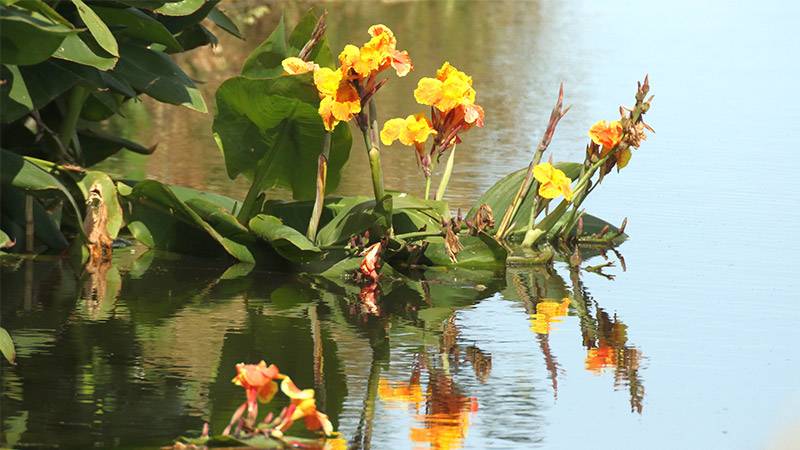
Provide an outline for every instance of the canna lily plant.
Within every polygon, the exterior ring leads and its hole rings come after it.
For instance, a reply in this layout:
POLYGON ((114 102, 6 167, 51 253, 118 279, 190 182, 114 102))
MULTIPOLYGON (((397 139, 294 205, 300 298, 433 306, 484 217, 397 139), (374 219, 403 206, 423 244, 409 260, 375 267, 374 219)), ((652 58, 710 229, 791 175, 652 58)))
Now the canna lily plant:
MULTIPOLYGON (((413 76, 413 61, 392 29, 380 23, 367 28, 364 42, 332 51, 326 39, 325 15, 318 17, 310 12, 291 30, 282 19, 272 34, 248 56, 239 75, 224 81, 217 91, 213 131, 230 178, 245 177, 251 182, 242 200, 147 180, 120 180, 98 171, 89 171, 0 149, 4 202, 31 206, 35 224, 16 222, 0 230, 0 252, 15 246, 30 226, 39 230, 29 252, 63 252, 69 247, 85 249, 94 244, 93 253, 108 259, 110 243, 123 232, 147 247, 181 253, 223 257, 276 270, 295 270, 351 279, 363 286, 361 298, 371 312, 379 310, 381 287, 412 269, 436 266, 498 267, 517 257, 528 263, 546 264, 558 257, 566 260, 580 248, 613 246, 625 239, 624 226, 617 227, 587 213, 581 205, 613 171, 629 168, 633 154, 653 130, 643 119, 652 102, 648 78, 638 85, 633 106, 619 109, 619 116, 587 125, 588 142, 582 162, 555 162, 545 154, 561 119, 566 113, 563 85, 546 128, 527 168, 511 173, 486 191, 468 212, 452 211, 444 198, 456 161, 456 148, 467 131, 486 126, 473 77, 445 61, 433 75, 419 77, 410 95, 426 109, 378 123, 379 92, 395 77, 413 76), (417 196, 385 187, 380 148, 398 143, 414 148, 414 158, 424 176, 424 194, 417 196), (361 134, 371 173, 363 179, 372 196, 334 197, 352 146, 352 131, 361 134), (48 236, 44 231, 58 228, 62 218, 53 214, 65 205, 73 234, 48 236), (446 161, 435 193, 431 191, 433 174, 443 157, 446 161), (80 217, 91 217, 92 229, 73 225, 80 217), (91 216, 100 204, 106 205, 103 221, 91 216), (82 209, 78 194, 95 199, 82 209)), ((257 406, 253 401, 244 406, 248 417, 257 406)))

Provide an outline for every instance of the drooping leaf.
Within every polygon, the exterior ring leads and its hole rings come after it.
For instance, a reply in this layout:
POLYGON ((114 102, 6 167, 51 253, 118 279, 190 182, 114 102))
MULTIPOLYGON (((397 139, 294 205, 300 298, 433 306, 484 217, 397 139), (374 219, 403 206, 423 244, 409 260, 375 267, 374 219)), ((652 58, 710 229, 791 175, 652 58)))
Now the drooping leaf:
POLYGON ((4 328, 0 327, 0 351, 9 363, 16 364, 16 353, 13 341, 10 335, 4 328))
POLYGON ((381 236, 386 232, 384 228, 380 226, 380 217, 375 211, 375 204, 374 200, 361 201, 358 197, 343 199, 344 208, 329 222, 318 231, 316 242, 318 246, 323 248, 346 242, 352 235, 360 235, 369 229, 372 236, 381 236))
MULTIPOLYGON (((467 214, 467 218, 473 218, 481 204, 486 204, 491 207, 497 222, 499 222, 511 202, 524 179, 527 171, 527 167, 511 173, 500 180, 484 193, 467 214)), ((522 202, 515 219, 516 225, 511 228, 512 233, 523 232, 526 228, 534 197, 531 190, 522 202)), ((580 175, 582 164, 567 162, 560 162, 553 164, 556 168, 562 170, 569 177, 574 180, 580 175)))
POLYGON ((78 135, 83 148, 84 166, 89 168, 121 150, 125 149, 136 153, 148 155, 153 153, 154 147, 148 148, 137 143, 104 131, 88 129, 80 129, 78 135))
POLYGON ((115 183, 106 173, 98 171, 87 171, 79 181, 78 185, 86 200, 89 198, 89 190, 96 185, 100 191, 106 207, 108 220, 107 223, 107 230, 111 239, 116 238, 123 224, 123 212, 119 202, 115 183))
POLYGON ((94 6, 93 8, 97 15, 106 22, 123 28, 116 33, 131 37, 149 43, 158 43, 163 44, 168 52, 179 52, 184 50, 169 30, 160 22, 136 8, 124 8, 126 9, 100 6, 94 6))
POLYGON ((244 41, 244 38, 239 30, 237 25, 221 10, 217 7, 216 7, 210 11, 207 18, 213 22, 218 26, 230 34, 244 41))
POLYGON ((279 254, 290 261, 299 262, 313 258, 322 251, 315 245, 304 235, 291 227, 284 225, 280 219, 274 216, 259 214, 249 221, 249 226, 250 230, 261 239, 269 243, 275 250, 279 254))
POLYGON ((184 106, 205 113, 207 108, 202 96, 192 80, 164 53, 132 45, 122 45, 120 61, 113 73, 131 84, 137 91, 146 93, 157 100, 167 103, 184 106))
POLYGON ((175 34, 195 25, 201 23, 221 0, 205 0, 201 6, 191 13, 186 15, 167 17, 163 17, 161 21, 171 33, 175 34))
POLYGON ((68 35, 63 41, 58 49, 53 55, 56 58, 74 62, 96 68, 103 71, 113 69, 117 63, 118 58, 113 56, 109 56, 100 48, 96 42, 86 37, 86 33, 68 35))
MULTIPOLYGON (((322 150, 325 131, 317 111, 319 99, 310 77, 305 75, 267 79, 232 78, 224 82, 217 92, 217 113, 213 126, 215 138, 224 156, 228 174, 232 179, 241 173, 254 181, 254 188, 263 191, 277 185, 291 188, 295 199, 314 199, 318 156, 322 150)), ((329 157, 327 191, 333 191, 340 181, 340 171, 348 158, 352 140, 347 124, 340 124, 333 132, 329 157)))
POLYGON ((59 47, 67 36, 74 36, 79 31, 59 23, 55 23, 37 13, 31 13, 15 8, 2 7, 0 11, 0 63, 18 65, 30 65, 39 63, 50 57, 59 47))
POLYGON ((102 19, 96 14, 94 10, 81 0, 71 0, 75 6, 81 19, 88 28, 90 33, 101 47, 110 54, 116 57, 120 56, 116 39, 102 19))
POLYGON ((148 247, 189 254, 196 254, 208 256, 220 255, 223 251, 239 261, 254 263, 255 258, 247 242, 241 242, 241 238, 248 232, 241 225, 237 227, 233 225, 236 219, 232 216, 225 217, 226 212, 223 208, 216 209, 210 208, 200 211, 206 216, 205 220, 198 212, 176 196, 169 187, 153 180, 146 180, 136 184, 130 192, 120 191, 131 204, 132 210, 129 220, 128 227, 136 239, 148 247), (216 227, 207 221, 216 221, 216 227))
POLYGON ((53 176, 35 164, 17 154, 4 149, 0 149, 0 184, 6 185, 10 185, 25 191, 44 191, 51 190, 60 192, 66 199, 69 203, 78 221, 82 219, 80 211, 74 199, 66 187, 53 176))
POLYGON ((59 23, 69 28, 74 28, 72 24, 43 0, 20 0, 14 2, 14 6, 26 9, 30 11, 35 11, 54 22, 59 23))
POLYGON ((218 45, 218 38, 203 25, 198 23, 187 28, 180 32, 176 37, 178 41, 185 51, 188 51, 202 46, 211 45, 218 45))

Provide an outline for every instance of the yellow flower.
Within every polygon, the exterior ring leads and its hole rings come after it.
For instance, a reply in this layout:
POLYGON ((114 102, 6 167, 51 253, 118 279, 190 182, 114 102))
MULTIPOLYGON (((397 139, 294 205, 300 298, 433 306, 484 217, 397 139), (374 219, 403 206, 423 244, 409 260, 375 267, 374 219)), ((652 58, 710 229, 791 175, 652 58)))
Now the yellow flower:
POLYGON ((551 299, 544 299, 536 305, 536 314, 532 315, 531 329, 538 334, 548 334, 550 330, 550 324, 560 322, 560 317, 567 316, 570 299, 565 297, 561 302, 551 299))
POLYGON ((339 70, 332 69, 324 67, 314 71, 314 83, 321 96, 334 96, 339 89, 343 78, 343 73, 339 70))
POLYGON ((416 143, 424 143, 430 135, 438 134, 433 128, 427 117, 421 114, 407 116, 405 119, 399 118, 394 118, 387 121, 384 126, 380 134, 381 140, 385 145, 391 145, 394 141, 399 139, 402 144, 407 145, 413 145, 416 143))
POLYGON ((604 120, 600 120, 591 127, 589 131, 589 136, 595 144, 600 145, 606 150, 610 150, 620 142, 623 130, 620 121, 613 121, 609 123, 604 120))
POLYGON ((568 201, 572 200, 573 193, 570 185, 572 181, 562 171, 552 166, 552 164, 545 162, 534 167, 534 177, 540 184, 538 193, 541 197, 551 199, 555 198, 561 195, 568 201))
POLYGON ((472 88, 472 78, 458 70, 446 61, 437 72, 437 78, 422 78, 418 83, 417 89, 414 92, 415 99, 420 104, 432 106, 443 112, 447 112, 461 105, 470 105, 474 104, 476 91, 472 88))
POLYGON ((288 57, 282 61, 282 65, 286 73, 290 75, 298 75, 318 70, 319 66, 312 62, 305 61, 297 57, 288 57))
MULTIPOLYGON (((326 93, 330 91, 332 84, 332 80, 336 80, 338 76, 324 73, 319 78, 318 89, 323 96, 320 102, 318 111, 323 121, 324 126, 327 131, 332 131, 340 121, 348 121, 361 111, 361 100, 354 86, 348 80, 338 77, 338 82, 337 87, 333 89, 332 95, 326 93)), ((315 82, 317 82, 317 74, 323 71, 324 67, 315 73, 315 82)), ((342 73, 338 71, 332 71, 340 74, 342 73)))

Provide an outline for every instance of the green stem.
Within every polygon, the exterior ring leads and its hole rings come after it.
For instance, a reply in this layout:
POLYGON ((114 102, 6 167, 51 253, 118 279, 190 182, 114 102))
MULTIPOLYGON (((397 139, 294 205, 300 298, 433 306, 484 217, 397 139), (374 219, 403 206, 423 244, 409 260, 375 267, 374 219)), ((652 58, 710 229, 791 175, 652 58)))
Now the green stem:
POLYGON ((382 169, 380 155, 380 147, 377 128, 377 113, 374 99, 369 100, 369 127, 364 137, 368 153, 374 193, 376 204, 380 204, 385 195, 383 174, 382 169))
POLYGON ((318 169, 316 181, 316 192, 314 204, 306 235, 309 240, 313 242, 315 241, 323 207, 327 177, 328 156, 329 156, 331 144, 331 133, 326 133, 324 138, 322 152, 319 156, 318 161, 318 169))
MULTIPOLYGON (((436 158, 431 158, 430 169, 430 175, 426 176, 426 181, 424 197, 425 201, 430 199, 430 191, 432 180, 433 173, 435 169, 436 165, 436 158)), ((430 153, 434 153, 433 151, 430 153)))
POLYGON ((435 200, 439 201, 444 199, 443 198, 451 176, 454 164, 454 161, 456 146, 454 145, 448 158, 446 165, 445 170, 440 181, 439 187, 438 187, 435 200))
POLYGON ((59 138, 64 148, 68 149, 72 140, 75 135, 77 123, 84 104, 90 93, 88 89, 77 84, 71 91, 67 103, 67 110, 59 130, 59 138))
POLYGON ((248 226, 249 220, 257 214, 258 199, 262 191, 262 186, 268 174, 270 168, 277 152, 276 150, 282 146, 282 141, 288 133, 279 133, 275 144, 269 154, 260 160, 256 168, 252 183, 240 208, 237 218, 241 224, 248 226))

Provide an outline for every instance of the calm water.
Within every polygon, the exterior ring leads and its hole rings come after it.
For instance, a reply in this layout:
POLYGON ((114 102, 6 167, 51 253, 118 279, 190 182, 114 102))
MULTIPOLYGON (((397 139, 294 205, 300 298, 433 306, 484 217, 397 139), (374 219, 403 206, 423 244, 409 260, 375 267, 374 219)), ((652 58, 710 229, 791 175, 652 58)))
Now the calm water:
MULTIPOLYGON (((620 176, 613 174, 587 205, 591 212, 617 223, 628 216, 631 239, 620 248, 628 269, 611 268, 614 280, 557 266, 555 272, 510 268, 506 272, 429 271, 417 282, 387 287, 374 315, 359 305, 357 287, 309 276, 293 277, 255 271, 241 278, 224 264, 121 251, 106 274, 79 277, 66 263, 47 261, 1 263, 2 326, 10 330, 19 349, 18 367, 2 364, 1 447, 158 447, 181 435, 198 435, 205 420, 219 431, 241 401, 240 389, 230 383, 236 362, 268 359, 304 386, 317 387, 323 406, 353 448, 733 449, 800 448, 800 351, 800 297, 794 256, 800 249, 796 236, 800 97, 795 89, 798 3, 763 1, 734 6, 728 2, 575 1, 328 3, 331 39, 337 49, 349 41, 363 42, 369 24, 386 22, 415 60, 416 69, 408 79, 394 80, 381 92, 386 118, 417 111, 410 93, 418 77, 429 75, 445 58, 474 76, 478 99, 487 112, 487 128, 465 134, 449 194, 452 205, 465 207, 503 174, 526 164, 546 122, 559 81, 565 80, 570 110, 551 145, 555 159, 580 159, 587 129, 598 118, 614 119, 618 105, 631 103, 636 79, 649 72, 656 99, 648 121, 657 129, 620 176)), ((210 134, 211 117, 146 102, 115 127, 145 142, 162 144, 150 159, 126 155, 108 166, 130 176, 146 176, 241 197, 246 184, 229 182, 210 134)), ((210 99, 219 82, 237 71, 244 57, 271 29, 281 8, 277 7, 247 29, 247 43, 223 38, 217 51, 197 51, 182 61, 210 99)), ((409 149, 398 147, 384 151, 388 186, 419 193, 422 181, 409 149)), ((356 146, 341 190, 345 193, 369 193, 362 150, 356 146)), ((287 4, 287 18, 294 21, 304 7, 287 4)))

